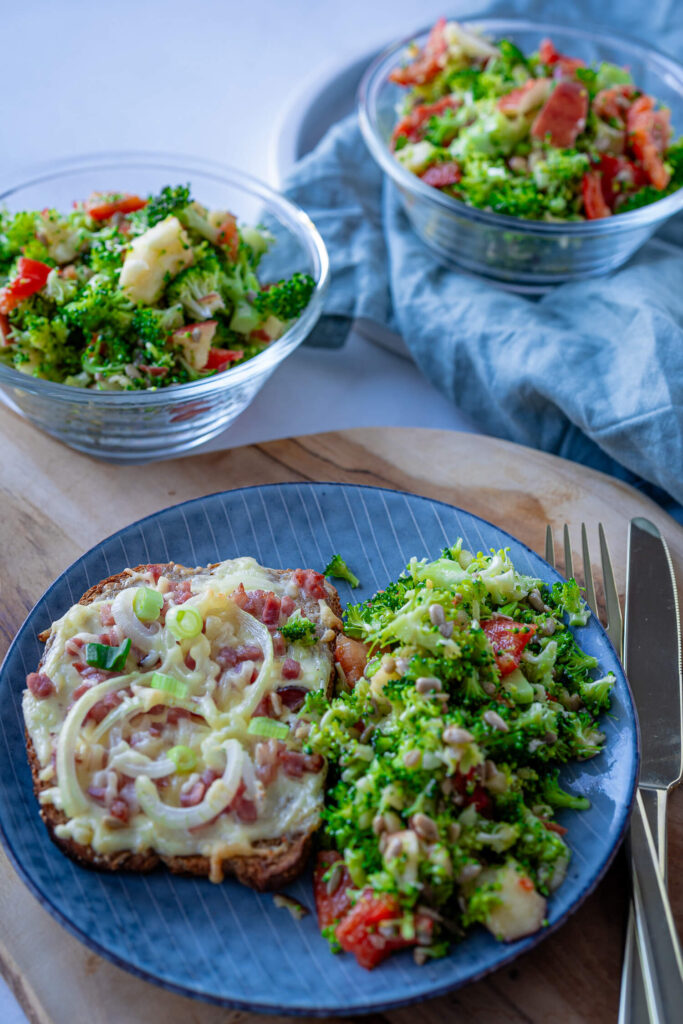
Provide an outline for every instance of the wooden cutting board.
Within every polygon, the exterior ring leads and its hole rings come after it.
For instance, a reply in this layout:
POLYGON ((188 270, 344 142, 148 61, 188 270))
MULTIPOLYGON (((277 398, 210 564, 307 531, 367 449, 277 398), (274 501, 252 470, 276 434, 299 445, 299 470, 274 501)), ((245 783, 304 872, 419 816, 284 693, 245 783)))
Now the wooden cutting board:
MULTIPOLYGON (((56 575, 93 544, 133 520, 185 499, 245 485, 292 480, 342 481, 404 489, 461 506, 505 528, 542 553, 546 522, 552 523, 557 538, 565 521, 571 525, 575 556, 578 560, 580 522, 587 522, 592 550, 597 554, 597 522, 605 523, 619 588, 623 595, 627 528, 630 517, 643 514, 655 521, 670 544, 680 584, 683 580, 683 530, 652 502, 615 480, 558 458, 479 435, 416 429, 369 429, 314 435, 127 469, 93 461, 39 434, 4 408, 0 408, 0 428, 4 442, 0 481, 0 551, 3 555, 0 594, 0 657, 29 609, 56 575)), ((419 1006, 372 1016, 373 1024, 441 1024, 466 1018, 473 1024, 599 1024, 616 1019, 628 887, 625 867, 620 857, 597 890, 565 926, 533 952, 476 984, 419 1006)), ((238 1024, 257 1024, 274 1019, 217 1008, 168 993, 108 964, 65 932, 29 894, 0 850, 0 967, 33 1024, 238 1024)), ((683 926, 683 792, 677 791, 670 801, 670 889, 677 921, 683 926)))

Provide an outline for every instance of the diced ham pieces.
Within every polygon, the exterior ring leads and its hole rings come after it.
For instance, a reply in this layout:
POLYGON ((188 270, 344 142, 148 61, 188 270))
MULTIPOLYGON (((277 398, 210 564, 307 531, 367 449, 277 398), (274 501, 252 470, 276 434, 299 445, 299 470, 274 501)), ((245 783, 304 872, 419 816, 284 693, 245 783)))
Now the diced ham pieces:
POLYGON ((497 105, 502 112, 511 115, 526 114, 539 107, 548 99, 552 84, 550 79, 541 78, 539 79, 530 79, 522 86, 513 90, 500 98, 497 105))
POLYGON ((589 102, 588 91, 584 85, 570 80, 563 80, 558 82, 548 99, 532 124, 531 132, 535 137, 548 142, 557 148, 567 148, 573 146, 576 139, 585 126, 589 102))
POLYGON ((309 569, 305 570, 301 569, 296 569, 292 575, 292 580, 307 594, 315 600, 325 599, 327 595, 325 584, 325 577, 321 574, 309 569))
POLYGON ((32 695, 38 699, 44 699, 52 695, 55 691, 55 687, 53 682, 47 674, 43 672, 32 672, 26 676, 26 684, 32 695))
POLYGON ((277 693, 281 701, 290 711, 295 712, 299 710, 303 705, 307 696, 308 690, 302 687, 296 686, 286 686, 278 688, 277 693))
POLYGON ((282 665, 282 675, 284 679, 297 679, 301 674, 301 666, 299 662, 291 658, 286 658, 282 665))

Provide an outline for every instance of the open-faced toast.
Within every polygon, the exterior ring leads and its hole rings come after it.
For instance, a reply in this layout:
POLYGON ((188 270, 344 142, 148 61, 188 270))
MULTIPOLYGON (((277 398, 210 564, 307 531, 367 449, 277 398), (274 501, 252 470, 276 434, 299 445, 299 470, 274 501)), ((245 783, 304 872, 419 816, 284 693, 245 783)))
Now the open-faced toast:
POLYGON ((302 870, 323 803, 324 759, 305 752, 306 716, 302 710, 308 691, 332 689, 334 677, 334 647, 342 613, 336 589, 314 570, 276 570, 260 567, 252 558, 241 558, 194 570, 173 563, 130 568, 94 586, 42 636, 47 645, 37 671, 29 674, 23 700, 28 750, 41 815, 57 844, 78 861, 100 869, 148 871, 162 862, 172 871, 206 876, 220 882, 225 872, 258 889, 279 888, 302 870))

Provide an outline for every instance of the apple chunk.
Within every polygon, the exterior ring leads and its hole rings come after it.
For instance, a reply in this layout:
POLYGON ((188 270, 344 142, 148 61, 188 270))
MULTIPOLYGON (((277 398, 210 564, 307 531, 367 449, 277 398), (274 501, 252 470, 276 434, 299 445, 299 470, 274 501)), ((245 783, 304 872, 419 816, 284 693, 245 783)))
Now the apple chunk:
POLYGON ((212 341, 218 324, 215 320, 206 320, 199 323, 184 326, 175 330, 171 336, 172 343, 180 347, 183 351, 183 355, 188 364, 195 370, 201 370, 205 368, 208 360, 212 341))
POLYGON ((537 892, 531 879, 517 862, 511 860, 499 868, 487 868, 476 879, 477 886, 493 883, 499 887, 497 892, 500 902, 490 910, 484 926, 497 938, 508 942, 513 941, 535 932, 541 927, 546 916, 547 900, 537 892))

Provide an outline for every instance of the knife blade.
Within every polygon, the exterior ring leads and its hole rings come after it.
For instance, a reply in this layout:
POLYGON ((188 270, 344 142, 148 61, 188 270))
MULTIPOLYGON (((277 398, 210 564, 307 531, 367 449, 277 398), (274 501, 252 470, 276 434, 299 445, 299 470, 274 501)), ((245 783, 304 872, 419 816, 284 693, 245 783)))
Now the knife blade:
MULTIPOLYGON (((629 916, 619 1011, 619 1024, 663 1020, 667 993, 661 991, 656 974, 656 955, 644 919, 647 909, 643 902, 641 884, 647 875, 665 902, 665 920, 651 922, 650 928, 674 928, 666 898, 666 803, 668 789, 680 780, 683 767, 683 707, 680 621, 674 572, 668 547, 655 525, 643 517, 631 520, 629 532, 624 661, 638 711, 641 733, 641 764, 640 789, 631 832, 634 901, 629 916), (660 879, 656 878, 647 854, 660 869, 660 879), (638 861, 643 875, 639 880, 638 861)), ((680 979, 680 950, 676 949, 675 928, 672 937, 670 971, 680 979)))
POLYGON ((673 566, 668 548, 657 527, 646 518, 634 518, 630 525, 627 570, 627 590, 624 646, 626 669, 637 707, 641 733, 641 760, 640 787, 646 789, 668 789, 680 781, 683 768, 682 718, 683 706, 681 675, 681 638, 678 603, 673 566))

